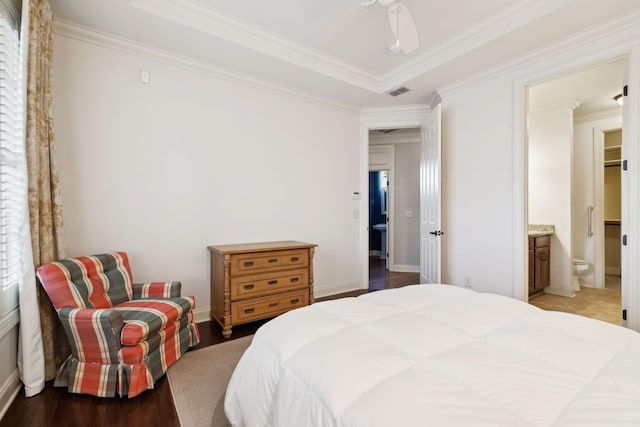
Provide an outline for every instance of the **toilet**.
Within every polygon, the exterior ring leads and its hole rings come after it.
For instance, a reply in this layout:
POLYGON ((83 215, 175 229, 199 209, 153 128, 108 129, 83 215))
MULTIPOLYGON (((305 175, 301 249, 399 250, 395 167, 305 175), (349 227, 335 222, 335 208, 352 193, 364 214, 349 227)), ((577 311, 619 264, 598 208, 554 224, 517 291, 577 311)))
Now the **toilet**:
POLYGON ((580 280, 579 278, 585 275, 589 272, 590 268, 590 263, 585 260, 579 259, 572 259, 573 269, 573 281, 572 286, 574 290, 580 290, 580 280))

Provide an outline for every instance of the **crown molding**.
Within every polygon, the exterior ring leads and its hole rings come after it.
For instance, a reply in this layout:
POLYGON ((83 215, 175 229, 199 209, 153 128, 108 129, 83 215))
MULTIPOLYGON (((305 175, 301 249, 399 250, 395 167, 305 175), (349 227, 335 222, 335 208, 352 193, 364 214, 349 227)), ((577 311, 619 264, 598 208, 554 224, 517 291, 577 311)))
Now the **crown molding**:
POLYGON ((570 110, 573 112, 578 106, 582 104, 583 101, 580 99, 571 99, 552 104, 544 105, 529 109, 528 112, 529 114, 533 114, 555 110, 570 110))
POLYGON ((373 129, 400 128, 415 127, 417 123, 422 123, 430 109, 428 105, 419 104, 419 105, 396 106, 392 107, 366 108, 361 110, 361 124, 364 128, 373 129))
POLYGON ((518 72, 534 64, 539 68, 546 69, 549 78, 553 77, 557 65, 551 65, 550 60, 555 64, 554 57, 563 56, 580 59, 567 60, 576 64, 576 69, 580 68, 579 63, 587 65, 614 59, 627 55, 633 45, 640 41, 640 12, 636 12, 619 19, 615 19, 593 29, 565 39, 551 45, 502 64, 488 71, 438 89, 441 96, 446 97, 486 82, 518 72), (585 52, 578 52, 578 49, 589 45, 585 52))
POLYGON ((622 107, 621 106, 617 107, 613 107, 608 109, 586 114, 578 114, 574 115, 574 124, 579 124, 586 123, 613 118, 622 117, 622 107))
POLYGON ((382 91, 385 92, 417 77, 433 69, 517 29, 570 3, 573 0, 524 0, 465 31, 425 52, 417 56, 413 60, 394 69, 382 77, 382 91))
POLYGON ((377 75, 320 52, 316 49, 294 41, 235 18, 193 1, 185 0, 128 0, 129 6, 245 47, 378 94, 383 94, 433 69, 566 5, 573 0, 522 0, 506 10, 494 16, 415 57, 409 62, 394 69, 383 75, 377 75))
POLYGON ((143 11, 183 25, 290 63, 364 89, 379 93, 380 83, 380 77, 302 44, 219 12, 209 7, 187 0, 129 0, 128 5, 143 11))
POLYGON ((369 145, 394 144, 419 143, 421 142, 421 135, 419 131, 412 135, 389 133, 390 134, 372 133, 369 136, 369 145))
POLYGON ((54 23, 54 31, 56 36, 60 36, 138 57, 140 57, 166 65, 197 73, 236 84, 256 89, 323 107, 354 115, 360 114, 361 109, 353 105, 342 103, 332 99, 321 97, 300 91, 223 68, 215 66, 170 52, 145 45, 55 18, 54 23))

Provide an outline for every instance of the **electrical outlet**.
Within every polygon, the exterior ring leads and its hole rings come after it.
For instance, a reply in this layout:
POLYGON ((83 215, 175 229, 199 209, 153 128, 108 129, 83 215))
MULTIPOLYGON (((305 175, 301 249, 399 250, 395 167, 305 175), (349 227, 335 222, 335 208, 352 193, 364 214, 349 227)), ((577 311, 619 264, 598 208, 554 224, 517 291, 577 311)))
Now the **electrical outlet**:
POLYGON ((472 284, 470 276, 464 276, 464 287, 468 288, 472 288, 472 284))
POLYGON ((406 210, 405 213, 405 217, 408 218, 412 218, 413 216, 413 211, 411 210, 406 210))
POLYGON ((140 81, 145 84, 150 84, 150 72, 147 70, 140 70, 140 81))

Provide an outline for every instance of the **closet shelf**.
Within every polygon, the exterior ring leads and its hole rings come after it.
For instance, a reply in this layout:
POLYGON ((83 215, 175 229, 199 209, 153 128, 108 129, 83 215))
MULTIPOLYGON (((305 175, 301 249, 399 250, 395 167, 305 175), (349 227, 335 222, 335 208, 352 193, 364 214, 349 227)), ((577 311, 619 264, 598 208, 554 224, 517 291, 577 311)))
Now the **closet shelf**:
POLYGON ((604 221, 605 225, 621 225, 621 220, 619 219, 605 219, 604 221))

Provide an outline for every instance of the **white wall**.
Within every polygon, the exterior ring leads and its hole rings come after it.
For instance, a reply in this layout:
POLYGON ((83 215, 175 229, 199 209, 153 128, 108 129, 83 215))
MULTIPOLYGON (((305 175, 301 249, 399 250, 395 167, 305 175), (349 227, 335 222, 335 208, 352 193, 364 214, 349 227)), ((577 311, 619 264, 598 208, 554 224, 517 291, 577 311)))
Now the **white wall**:
POLYGON ((419 238, 419 178, 420 156, 420 144, 416 142, 395 144, 395 213, 394 217, 395 235, 395 253, 394 260, 396 267, 396 271, 412 271, 419 272, 420 259, 419 238), (406 217, 406 211, 412 211, 413 217, 406 217))
POLYGON ((550 257, 550 286, 545 288, 545 292, 567 296, 573 296, 572 283, 572 163, 573 105, 562 105, 532 112, 528 116, 528 216, 530 224, 550 224, 554 226, 554 234, 551 238, 550 257))
POLYGON ((465 276, 469 278, 471 287, 476 290, 507 295, 512 295, 513 260, 514 256, 513 237, 513 149, 510 123, 512 119, 512 83, 510 79, 502 77, 442 95, 443 142, 442 147, 442 228, 445 232, 442 242, 442 282, 463 287, 465 276))
POLYGON ((178 66, 171 66, 140 56, 58 35, 55 40, 54 113, 68 256, 123 250, 129 252, 135 281, 160 280, 182 280, 184 294, 195 295, 200 311, 210 306, 208 245, 279 240, 299 240, 318 244, 314 265, 316 294, 359 287, 358 219, 354 219, 353 191, 358 191, 359 157, 359 118, 355 115, 219 79, 178 66), (150 70, 151 84, 139 83, 140 69, 150 70))

